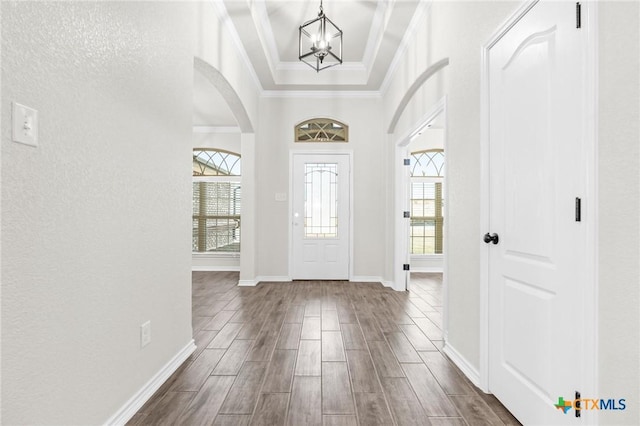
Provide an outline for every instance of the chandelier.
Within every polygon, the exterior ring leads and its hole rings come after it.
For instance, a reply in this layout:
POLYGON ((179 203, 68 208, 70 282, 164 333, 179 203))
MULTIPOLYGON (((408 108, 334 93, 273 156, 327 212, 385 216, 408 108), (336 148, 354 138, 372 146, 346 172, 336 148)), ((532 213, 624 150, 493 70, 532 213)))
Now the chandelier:
POLYGON ((307 64, 318 72, 322 70, 342 63, 342 31, 324 14, 322 0, 321 0, 319 11, 317 18, 307 21, 299 27, 299 60, 307 64))

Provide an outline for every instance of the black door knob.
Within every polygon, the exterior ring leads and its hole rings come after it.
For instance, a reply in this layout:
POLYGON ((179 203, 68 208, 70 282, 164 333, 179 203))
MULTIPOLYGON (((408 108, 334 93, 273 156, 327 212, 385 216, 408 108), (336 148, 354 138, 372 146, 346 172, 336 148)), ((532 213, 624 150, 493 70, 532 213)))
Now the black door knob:
POLYGON ((488 244, 489 243, 498 244, 499 240, 499 238, 498 234, 494 233, 492 234, 486 233, 483 238, 484 242, 488 244))

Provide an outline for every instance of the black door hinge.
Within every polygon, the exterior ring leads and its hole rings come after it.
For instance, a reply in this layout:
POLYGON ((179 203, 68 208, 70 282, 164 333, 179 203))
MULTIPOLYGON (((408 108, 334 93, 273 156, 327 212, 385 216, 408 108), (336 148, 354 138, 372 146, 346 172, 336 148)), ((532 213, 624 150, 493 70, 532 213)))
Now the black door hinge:
POLYGON ((581 5, 578 1, 576 4, 576 28, 581 28, 581 5))
POLYGON ((403 270, 405 271, 409 271, 410 269, 410 264, 403 264, 403 270))
POLYGON ((574 403, 575 409, 575 417, 579 418, 580 416, 581 418, 581 402, 580 398, 581 396, 580 392, 576 391, 575 392, 575 399, 574 403))
POLYGON ((577 197, 575 199, 575 221, 577 222, 581 222, 581 198, 577 197))
POLYGON ((410 212, 408 211, 404 211, 403 213, 403 217, 406 218, 410 218, 410 212))
POLYGON ((404 159, 403 161, 403 165, 406 166, 410 166, 410 159, 404 159))

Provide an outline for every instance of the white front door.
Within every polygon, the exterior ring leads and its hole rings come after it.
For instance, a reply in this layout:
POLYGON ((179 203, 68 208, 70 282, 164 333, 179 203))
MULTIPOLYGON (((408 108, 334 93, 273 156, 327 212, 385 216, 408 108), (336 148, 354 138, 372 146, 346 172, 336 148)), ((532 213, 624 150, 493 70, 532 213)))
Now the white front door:
POLYGON ((297 154, 293 154, 292 188, 292 279, 323 280, 345 280, 349 278, 350 230, 350 159, 348 154, 297 154))
POLYGON ((498 241, 489 241, 486 247, 489 253, 489 390, 525 425, 578 424, 574 409, 564 411, 555 407, 560 397, 567 401, 574 400, 574 392, 581 389, 586 329, 580 324, 583 317, 586 228, 592 218, 576 218, 576 198, 584 199, 587 181, 583 143, 585 82, 584 59, 586 32, 576 28, 576 5, 570 2, 539 1, 489 51, 489 129, 490 219, 489 237, 498 236, 498 241))

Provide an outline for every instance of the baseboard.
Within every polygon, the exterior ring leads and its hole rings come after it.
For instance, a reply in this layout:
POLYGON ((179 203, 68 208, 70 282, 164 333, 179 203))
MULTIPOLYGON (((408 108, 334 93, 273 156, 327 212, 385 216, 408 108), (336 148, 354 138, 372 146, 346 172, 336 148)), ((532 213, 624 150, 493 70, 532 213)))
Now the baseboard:
POLYGON ((383 281, 382 277, 376 276, 352 276, 349 281, 358 282, 366 282, 383 283, 383 281))
POLYGON ((442 351, 450 358, 450 359, 467 377, 476 387, 480 387, 480 375, 478 370, 469 363, 467 359, 463 356, 446 341, 442 351))
POLYGON ((394 282, 392 281, 382 281, 383 286, 394 289, 394 282))
POLYGON ((257 276, 256 279, 257 282, 290 282, 292 281, 291 277, 287 276, 257 276))
POLYGON ((253 280, 239 280, 238 285, 239 286, 256 286, 258 282, 259 281, 253 280))
POLYGON ((238 266, 192 266, 192 271, 197 272, 236 272, 240 271, 240 267, 238 266))
POLYGON ((105 425, 125 425, 161 386, 184 362, 196 349, 194 340, 192 340, 182 349, 164 366, 133 396, 113 415, 105 422, 105 425))

